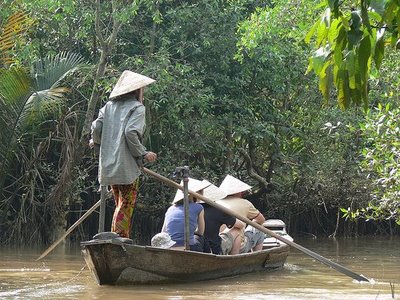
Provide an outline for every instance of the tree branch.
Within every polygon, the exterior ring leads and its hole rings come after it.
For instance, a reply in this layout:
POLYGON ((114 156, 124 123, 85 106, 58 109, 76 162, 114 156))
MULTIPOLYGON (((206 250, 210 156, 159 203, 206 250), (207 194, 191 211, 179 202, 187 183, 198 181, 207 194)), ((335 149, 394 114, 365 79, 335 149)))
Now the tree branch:
POLYGON ((90 131, 91 123, 93 119, 95 111, 96 106, 100 95, 98 88, 98 83, 100 78, 104 76, 108 57, 111 55, 112 49, 115 43, 117 36, 122 24, 116 17, 117 10, 115 7, 114 0, 112 3, 112 9, 113 27, 111 33, 109 37, 105 39, 101 31, 100 24, 100 0, 96 0, 96 33, 100 42, 101 50, 101 54, 95 78, 93 85, 92 93, 89 101, 84 124, 82 129, 81 140, 80 140, 82 144, 86 144, 90 131))
POLYGON ((100 19, 101 21, 100 10, 100 0, 96 0, 96 10, 95 25, 95 29, 97 37, 100 43, 101 47, 104 47, 105 45, 105 41, 101 30, 100 19))
POLYGON ((248 173, 249 176, 257 181, 258 181, 266 190, 269 184, 269 183, 265 178, 261 176, 254 170, 252 160, 250 156, 246 150, 242 148, 239 148, 240 155, 241 154, 242 154, 246 162, 246 169, 248 173))

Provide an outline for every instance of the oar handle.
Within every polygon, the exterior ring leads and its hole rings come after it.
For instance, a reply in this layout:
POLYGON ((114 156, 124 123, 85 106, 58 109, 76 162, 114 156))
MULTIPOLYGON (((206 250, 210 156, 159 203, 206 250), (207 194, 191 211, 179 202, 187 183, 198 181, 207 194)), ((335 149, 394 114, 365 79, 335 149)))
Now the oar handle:
MULTIPOLYGON (((227 208, 204 196, 193 191, 189 190, 189 194, 220 210, 229 215, 233 216, 238 219, 271 236, 291 246, 308 255, 342 273, 359 281, 370 281, 367 278, 352 271, 341 265, 331 261, 328 259, 298 244, 288 240, 281 236, 268 229, 263 226, 244 217, 234 211, 227 208)), ((147 174, 152 176, 172 187, 179 189, 183 191, 183 187, 175 182, 155 172, 143 167, 143 171, 147 174)))

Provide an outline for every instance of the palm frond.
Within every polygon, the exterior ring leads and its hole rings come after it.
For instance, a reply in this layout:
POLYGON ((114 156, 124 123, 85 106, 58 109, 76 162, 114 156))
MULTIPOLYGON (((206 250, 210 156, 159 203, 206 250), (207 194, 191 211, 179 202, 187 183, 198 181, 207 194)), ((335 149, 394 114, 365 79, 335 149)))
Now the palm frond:
POLYGON ((62 52, 54 56, 49 56, 39 61, 34 65, 33 72, 33 77, 35 81, 35 86, 37 90, 43 90, 57 87, 64 78, 70 73, 74 71, 77 66, 83 62, 82 58, 79 54, 66 52, 62 52))
POLYGON ((31 81, 29 76, 25 69, 21 68, 12 68, 7 70, 2 70, 0 74, 0 152, 1 169, 5 170, 14 156, 14 150, 19 130, 18 121, 21 116, 21 103, 25 103, 32 92, 31 87, 31 81))
POLYGON ((29 74, 24 68, 18 67, 14 67, 7 70, 0 70, 0 102, 6 105, 12 105, 16 103, 20 98, 26 96, 29 92, 32 93, 32 81, 29 74))
POLYGON ((22 122, 28 127, 33 125, 33 123, 43 120, 51 115, 54 115, 57 111, 59 112, 65 98, 65 93, 69 92, 69 89, 65 87, 57 87, 45 90, 34 92, 29 98, 26 103, 26 108, 24 111, 24 115, 20 117, 27 121, 22 122))
POLYGON ((55 111, 55 109, 59 108, 65 95, 69 90, 67 87, 59 87, 62 80, 79 66, 83 60, 79 54, 65 52, 61 52, 55 56, 49 56, 44 59, 37 61, 34 65, 31 72, 32 74, 34 90, 35 90, 25 103, 25 108, 20 117, 24 120, 30 120, 29 125, 35 120, 35 116, 39 119, 55 111))
MULTIPOLYGON (((19 119, 22 110, 21 106, 28 99, 32 92, 31 86, 32 82, 26 70, 22 68, 12 68, 7 70, 2 70, 0 73, 0 125, 2 129, 0 132, 0 143, 8 147, 10 142, 11 137, 17 135, 17 120, 19 119)), ((2 154, 0 150, 0 158, 2 154)))
POLYGON ((13 61, 12 57, 9 55, 9 51, 14 47, 19 37, 32 25, 33 21, 23 12, 19 11, 10 16, 7 20, 0 33, 0 65, 4 65, 11 64, 13 61))

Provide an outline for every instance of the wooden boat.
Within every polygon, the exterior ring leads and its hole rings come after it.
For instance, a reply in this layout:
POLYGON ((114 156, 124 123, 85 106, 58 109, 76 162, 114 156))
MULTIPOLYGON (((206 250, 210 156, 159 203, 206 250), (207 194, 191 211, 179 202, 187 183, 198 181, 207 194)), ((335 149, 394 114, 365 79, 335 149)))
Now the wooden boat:
POLYGON ((285 244, 276 247, 255 252, 233 255, 219 255, 182 250, 167 249, 123 243, 117 239, 93 240, 81 243, 84 259, 99 285, 145 284, 175 282, 200 281, 228 277, 258 271, 274 269, 282 267, 289 253, 289 246, 285 244))
MULTIPOLYGON (((342 273, 359 281, 369 281, 369 279, 325 258, 318 254, 295 243, 291 240, 285 238, 271 230, 248 219, 197 193, 189 191, 190 194, 203 201, 280 241, 278 246, 259 251, 234 255, 217 255, 181 250, 167 249, 129 244, 121 238, 99 238, 81 243, 84 257, 95 278, 100 285, 160 283, 165 282, 182 282, 206 280, 232 276, 282 267, 289 253, 289 245, 342 273)), ((184 191, 186 200, 187 185, 183 188, 176 183, 143 167, 145 172, 172 186, 184 191)), ((99 223, 99 235, 104 233, 104 196, 102 196, 99 223)), ((279 226, 275 230, 282 230, 279 226)))

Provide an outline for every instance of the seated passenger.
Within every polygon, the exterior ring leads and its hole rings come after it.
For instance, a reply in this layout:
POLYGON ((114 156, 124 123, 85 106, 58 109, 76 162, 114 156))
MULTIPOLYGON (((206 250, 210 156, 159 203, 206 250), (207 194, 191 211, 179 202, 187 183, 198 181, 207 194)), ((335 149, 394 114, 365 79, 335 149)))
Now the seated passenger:
POLYGON ((239 253, 244 253, 262 250, 263 246, 263 243, 266 236, 265 233, 264 233, 257 229, 249 225, 245 228, 244 236, 245 234, 245 239, 244 243, 241 244, 241 249, 240 247, 239 253))
MULTIPOLYGON (((179 247, 183 248, 184 244, 184 236, 185 218, 183 200, 184 196, 182 191, 178 189, 171 206, 170 206, 165 214, 164 225, 163 223, 162 232, 168 233, 173 241, 177 243, 172 247, 179 247)), ((198 200, 189 195, 189 232, 190 242, 189 240, 190 250, 194 251, 203 252, 203 237, 205 224, 204 217, 204 210, 202 205, 195 202, 198 200)), ((204 188, 205 188, 211 184, 205 181, 200 181, 189 177, 188 186, 189 190, 196 192, 201 194, 204 188)))
MULTIPOLYGON (((244 223, 234 217, 229 215, 222 211, 202 201, 198 201, 203 205, 204 211, 205 226, 204 237, 204 252, 211 252, 214 254, 230 254, 236 238, 240 236, 241 231, 244 227, 244 223), (222 233, 220 233, 220 229, 224 224, 228 229, 222 233)), ((226 197, 226 194, 213 184, 210 185, 210 186, 204 189, 203 195, 207 198, 214 201, 219 200, 226 197)))
MULTIPOLYGON (((217 203, 222 205, 231 210, 234 211, 243 217, 262 225, 265 219, 261 212, 257 209, 254 206, 251 202, 243 198, 242 197, 242 193, 251 189, 251 186, 230 175, 227 175, 221 184, 219 188, 228 195, 228 196, 221 200, 217 201, 217 203)), ((250 251, 257 251, 262 249, 262 245, 265 237, 264 233, 250 226, 246 231, 241 232, 242 239, 236 239, 232 249, 231 254, 244 253, 250 251)))

